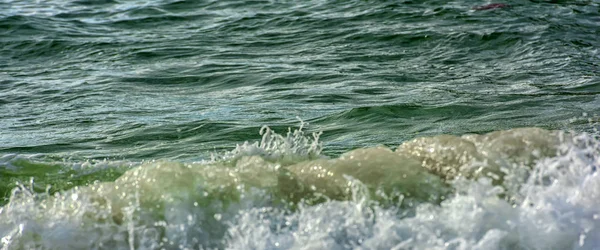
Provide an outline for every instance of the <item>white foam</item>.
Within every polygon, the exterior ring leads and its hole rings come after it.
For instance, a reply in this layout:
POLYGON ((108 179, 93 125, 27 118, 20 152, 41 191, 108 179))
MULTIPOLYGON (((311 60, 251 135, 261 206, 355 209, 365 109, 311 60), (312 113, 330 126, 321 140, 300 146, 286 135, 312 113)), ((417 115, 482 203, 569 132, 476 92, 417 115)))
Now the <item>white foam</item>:
POLYGON ((596 249, 600 248, 600 176, 597 171, 600 166, 600 150, 597 140, 587 133, 574 137, 574 143, 566 142, 561 145, 561 154, 538 162, 528 180, 519 191, 524 199, 521 203, 513 204, 497 196, 505 191, 501 187, 492 185, 489 178, 474 180, 459 179, 455 181, 456 195, 446 200, 439 206, 431 204, 422 204, 417 207, 414 216, 405 217, 403 211, 393 208, 384 208, 355 201, 332 201, 309 207, 303 207, 291 214, 259 210, 244 211, 239 215, 238 223, 229 229, 231 237, 227 248, 234 249, 254 248, 259 249, 596 249))
POLYGON ((252 143, 246 142, 237 146, 233 151, 229 152, 222 156, 218 156, 215 160, 233 158, 244 156, 260 156, 267 159, 276 160, 281 160, 290 162, 319 157, 322 150, 322 143, 318 140, 322 132, 314 133, 310 136, 306 135, 303 129, 309 124, 300 120, 300 127, 293 131, 290 128, 285 136, 280 135, 276 133, 267 126, 263 126, 259 132, 262 137, 261 141, 252 143))
MULTIPOLYGON (((172 249, 199 248, 258 249, 600 249, 600 174, 600 153, 599 140, 593 135, 583 133, 566 139, 558 145, 558 154, 551 156, 539 156, 525 175, 518 173, 514 180, 521 183, 507 194, 518 198, 506 201, 505 185, 496 185, 492 179, 484 176, 478 179, 459 178, 450 183, 455 193, 439 203, 415 203, 411 206, 378 205, 373 199, 372 184, 357 176, 342 174, 352 189, 348 200, 328 200, 315 205, 298 204, 292 208, 285 208, 276 196, 278 163, 268 159, 279 159, 300 144, 306 147, 298 154, 306 156, 314 142, 280 143, 261 142, 251 147, 262 150, 259 155, 244 156, 239 149, 234 161, 191 164, 160 162, 148 163, 127 172, 115 182, 97 183, 53 195, 32 193, 32 187, 21 185, 13 191, 10 202, 0 209, 0 249, 74 249, 97 248, 124 249, 154 249, 162 247, 172 249)), ((367 157, 357 157, 352 151, 337 159, 317 161, 338 163, 353 155, 366 162, 367 157)), ((495 157, 510 157, 510 154, 495 154, 495 157)), ((295 138, 293 134, 277 139, 295 138)), ((504 179, 511 176, 510 168, 504 179)))

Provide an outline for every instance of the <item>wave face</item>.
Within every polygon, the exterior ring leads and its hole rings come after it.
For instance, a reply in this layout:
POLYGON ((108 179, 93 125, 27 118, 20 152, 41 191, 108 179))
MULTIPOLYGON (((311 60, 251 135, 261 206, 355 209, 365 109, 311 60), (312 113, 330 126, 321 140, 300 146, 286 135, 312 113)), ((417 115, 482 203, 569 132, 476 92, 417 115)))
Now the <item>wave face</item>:
MULTIPOLYGON (((301 129, 282 136, 265 127, 261 132, 264 138, 259 142, 242 144, 232 151, 216 156, 210 161, 192 163, 167 161, 157 161, 134 164, 121 162, 95 163, 110 169, 122 169, 122 174, 113 180, 98 181, 59 192, 35 191, 35 181, 20 184, 11 191, 9 202, 0 209, 0 234, 3 249, 157 249, 441 249, 595 249, 600 247, 600 176, 597 169, 600 165, 600 142, 595 134, 552 131, 536 128, 522 128, 477 135, 421 137, 401 144, 394 150, 382 146, 352 150, 333 158, 322 156, 318 133, 308 137, 301 129)), ((12 157, 14 167, 39 164, 40 160, 12 157)), ((62 169, 74 169, 82 164, 63 164, 62 169)))

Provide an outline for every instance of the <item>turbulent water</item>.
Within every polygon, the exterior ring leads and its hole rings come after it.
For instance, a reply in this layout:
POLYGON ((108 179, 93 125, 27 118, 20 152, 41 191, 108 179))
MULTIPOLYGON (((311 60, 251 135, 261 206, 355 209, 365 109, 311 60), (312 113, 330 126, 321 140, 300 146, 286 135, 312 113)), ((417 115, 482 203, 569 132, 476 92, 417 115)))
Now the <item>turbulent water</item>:
POLYGON ((0 2, 0 249, 600 249, 600 121, 600 2, 596 0, 520 1, 355 0, 185 1, 58 0, 36 1, 8 0, 0 2))

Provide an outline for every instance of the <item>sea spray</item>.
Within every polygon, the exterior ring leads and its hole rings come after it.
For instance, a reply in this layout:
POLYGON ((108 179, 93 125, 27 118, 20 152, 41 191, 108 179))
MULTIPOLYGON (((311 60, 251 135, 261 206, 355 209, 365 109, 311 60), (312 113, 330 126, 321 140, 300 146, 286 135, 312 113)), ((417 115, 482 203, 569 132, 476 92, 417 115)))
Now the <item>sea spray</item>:
POLYGON ((494 185, 494 179, 484 176, 474 180, 461 176, 449 182, 456 191, 438 205, 431 203, 421 203, 416 206, 414 214, 406 217, 406 209, 397 207, 366 206, 359 200, 338 201, 332 200, 311 206, 304 206, 294 213, 284 213, 252 209, 242 212, 238 217, 238 222, 229 229, 230 239, 227 244, 229 249, 241 249, 247 246, 256 249, 597 249, 600 245, 600 209, 597 205, 600 193, 600 176, 597 171, 600 161, 600 151, 597 138, 593 135, 583 133, 561 142, 559 153, 549 157, 543 157, 531 165, 531 171, 517 192, 524 198, 515 204, 501 197, 506 191, 502 186, 494 185), (274 225, 288 225, 280 228, 274 225))
POLYGON ((272 132, 264 133, 261 143, 247 143, 214 161, 194 163, 161 161, 146 162, 126 172, 114 181, 97 182, 56 193, 34 192, 32 183, 13 189, 9 202, 0 209, 0 243, 3 249, 82 249, 153 249, 157 248, 176 249, 240 249, 249 247, 259 249, 405 249, 505 249, 568 248, 593 249, 599 246, 599 211, 596 205, 600 180, 597 173, 600 156, 597 137, 585 133, 566 135, 562 132, 531 128, 525 128, 478 135, 428 137, 406 142, 395 150, 379 147, 353 150, 331 159, 317 153, 318 136, 301 140, 288 140, 304 134, 291 132, 285 137, 272 132), (438 171, 445 168, 454 169, 450 172, 438 171))
POLYGON ((280 135, 267 126, 263 126, 259 132, 262 137, 260 142, 255 142, 251 143, 247 141, 240 145, 237 145, 235 149, 222 155, 212 156, 213 160, 219 159, 222 160, 244 156, 246 155, 259 156, 268 160, 281 162, 284 164, 288 164, 308 159, 321 158, 322 144, 319 140, 322 132, 313 132, 311 136, 306 135, 306 133, 303 129, 309 124, 297 117, 300 122, 299 128, 292 131, 290 127, 285 136, 280 135))

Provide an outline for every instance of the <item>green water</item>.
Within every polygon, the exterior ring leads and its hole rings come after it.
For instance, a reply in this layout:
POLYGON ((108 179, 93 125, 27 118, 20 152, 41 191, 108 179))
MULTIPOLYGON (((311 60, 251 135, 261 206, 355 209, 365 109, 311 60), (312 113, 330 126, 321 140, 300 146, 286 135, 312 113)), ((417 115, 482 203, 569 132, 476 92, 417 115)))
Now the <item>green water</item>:
POLYGON ((28 1, 7 0, 0 5, 0 218, 12 218, 0 226, 0 249, 61 249, 59 242, 69 242, 64 248, 112 248, 349 249, 436 249, 543 249, 559 238, 565 248, 593 249, 600 246, 595 219, 575 226, 548 215, 574 211, 576 220, 594 218, 595 191, 575 202, 529 208, 524 201, 560 200, 596 187, 598 162, 597 129, 600 99, 600 3, 596 0, 552 1, 505 1, 501 8, 474 10, 491 2, 465 0, 457 1, 320 0, 300 1, 274 0, 266 1, 132 1, 110 0, 28 1), (486 191, 500 197, 481 209, 504 221, 514 221, 525 237, 502 233, 517 229, 487 221, 464 222, 482 232, 471 233, 454 228, 451 219, 476 212, 464 210, 462 195, 487 205, 486 191), (169 215, 168 208, 193 217, 195 222, 189 225, 169 215), (89 228, 68 230, 78 223, 96 225, 98 237, 84 236, 89 228), (534 234, 533 220, 556 230, 542 236, 534 234), (60 220, 51 216, 66 213, 65 231, 49 235, 60 220), (390 224, 383 225, 358 206, 365 206, 390 224), (514 215, 504 214, 504 205, 521 208, 514 215), (92 213, 117 218, 108 222, 88 214, 92 213), (432 216, 439 225, 427 224, 424 216, 432 216), (536 176, 561 183, 533 181, 536 176), (468 184, 451 182, 462 175, 468 184), (263 225, 260 218, 269 218, 274 224, 263 225), (576 169, 562 173, 558 165, 576 169), (113 191, 124 185, 127 195, 113 191), (565 174, 591 170, 575 177, 565 174), (69 211, 56 208, 82 206, 69 211), (444 232, 433 232, 431 228, 446 228, 444 232), (186 224, 181 232, 171 229, 186 224), (142 172, 144 177, 127 177, 142 172), (576 188, 563 183, 580 183, 576 188), (289 128, 297 134, 285 135, 289 128), (354 226, 367 231, 352 231, 354 226))
POLYGON ((32 3, 16 1, 3 4, 2 23, 2 148, 3 153, 40 153, 91 158, 146 159, 196 159, 205 157, 207 151, 226 149, 246 140, 259 139, 257 131, 263 124, 282 129, 297 125, 296 115, 311 123, 311 129, 324 132, 324 141, 336 152, 367 145, 394 144, 420 135, 455 134, 482 132, 526 126, 565 128, 569 118, 596 114, 598 105, 598 4, 593 2, 510 2, 511 8, 475 12, 471 8, 485 3, 473 1, 456 2, 434 1, 417 2, 385 1, 258 1, 246 2, 224 1, 191 2, 187 1, 139 2, 88 1, 32 3))

